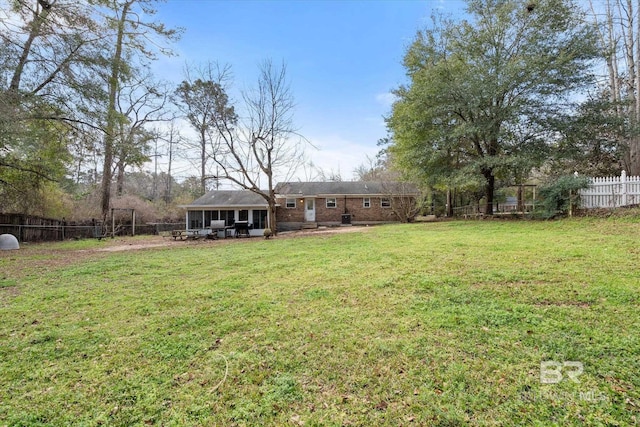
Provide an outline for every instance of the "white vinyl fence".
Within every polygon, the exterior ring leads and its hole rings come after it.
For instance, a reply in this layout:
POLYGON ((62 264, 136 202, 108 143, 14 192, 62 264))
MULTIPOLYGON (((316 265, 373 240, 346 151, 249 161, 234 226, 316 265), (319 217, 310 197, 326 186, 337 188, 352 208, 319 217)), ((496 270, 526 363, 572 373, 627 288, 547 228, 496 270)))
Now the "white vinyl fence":
POLYGON ((621 176, 617 177, 605 177, 591 178, 589 188, 580 191, 581 205, 585 209, 598 208, 612 208, 640 204, 640 176, 634 176, 627 177, 625 171, 622 171, 621 176))

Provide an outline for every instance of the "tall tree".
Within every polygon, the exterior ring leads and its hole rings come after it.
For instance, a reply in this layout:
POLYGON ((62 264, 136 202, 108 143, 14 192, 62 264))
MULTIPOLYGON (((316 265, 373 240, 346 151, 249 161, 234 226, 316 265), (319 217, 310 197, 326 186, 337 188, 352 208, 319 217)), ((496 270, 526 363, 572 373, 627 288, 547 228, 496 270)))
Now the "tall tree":
POLYGON ((604 176, 619 175, 625 167, 624 157, 627 153, 626 149, 621 146, 621 141, 626 141, 629 135, 633 135, 632 123, 623 116, 616 113, 615 105, 604 95, 591 97, 581 105, 576 115, 565 119, 562 125, 561 137, 558 142, 551 164, 550 172, 554 175, 568 175, 578 172, 582 175, 591 176, 604 176))
POLYGON ((242 93, 243 102, 240 113, 228 96, 225 84, 228 74, 226 68, 211 80, 189 83, 184 81, 179 91, 184 91, 181 100, 186 105, 185 110, 193 114, 194 119, 188 116, 198 131, 203 147, 203 156, 211 159, 214 172, 203 177, 227 180, 237 187, 252 191, 264 198, 269 207, 269 227, 276 233, 275 212, 276 207, 275 190, 276 179, 287 180, 297 168, 305 162, 304 151, 306 140, 298 133, 293 121, 294 103, 284 64, 279 67, 273 65, 271 61, 265 61, 260 68, 256 89, 242 93))
MULTIPOLYGON (((152 6, 153 0, 101 0, 106 8, 106 20, 108 27, 113 28, 112 38, 113 44, 113 49, 105 59, 109 70, 106 76, 106 90, 107 94, 106 113, 104 128, 104 160, 102 173, 101 194, 101 205, 102 215, 105 219, 110 209, 111 191, 115 146, 119 127, 122 122, 127 120, 119 110, 117 103, 122 83, 132 76, 132 71, 136 65, 141 66, 156 57, 156 52, 151 48, 158 45, 158 37, 167 41, 175 40, 179 35, 178 31, 165 28, 163 24, 152 21, 143 21, 142 17, 152 16, 157 12, 152 6)), ((166 48, 160 48, 161 53, 171 53, 166 48)))
POLYGON ((120 85, 117 96, 117 110, 122 119, 118 123, 116 138, 114 145, 114 155, 116 175, 116 191, 118 195, 122 195, 124 185, 125 169, 129 166, 139 167, 149 160, 150 142, 156 138, 156 132, 150 129, 149 126, 171 119, 167 106, 170 93, 168 86, 159 83, 147 72, 136 74, 120 85))
POLYGON ((9 193, 18 200, 34 196, 20 191, 16 192, 16 188, 39 188, 47 181, 50 188, 63 176, 70 154, 64 141, 78 139, 77 130, 82 121, 73 107, 72 99, 78 99, 84 92, 85 87, 82 83, 87 74, 88 58, 95 56, 98 37, 96 31, 97 26, 90 5, 85 2, 62 0, 16 1, 0 0, 0 77, 0 136, 0 190, 6 206, 10 205, 9 193))
POLYGON ((214 153, 210 152, 213 146, 210 142, 211 132, 215 132, 215 124, 221 122, 227 123, 231 128, 237 124, 238 118, 233 107, 230 103, 225 87, 229 79, 230 68, 226 66, 221 67, 217 64, 210 63, 198 70, 187 70, 185 80, 176 88, 177 104, 192 128, 196 131, 198 139, 190 145, 198 151, 198 166, 200 173, 200 187, 201 195, 207 191, 207 180, 210 175, 208 168, 214 153), (190 76, 194 73, 198 74, 197 79, 190 76))
POLYGON ((395 143, 389 148, 401 164, 429 176, 439 177, 440 181, 474 179, 483 186, 487 214, 492 214, 496 179, 534 166, 544 158, 547 143, 552 136, 551 119, 565 113, 571 102, 571 95, 591 80, 586 72, 595 54, 593 33, 576 4, 568 0, 540 0, 526 6, 516 0, 469 0, 466 7, 470 20, 454 21, 443 18, 434 18, 432 27, 419 32, 406 54, 404 63, 410 83, 394 91, 398 99, 387 122, 395 143))
MULTIPOLYGON (((156 142, 161 141, 166 144, 167 169, 164 181, 163 191, 163 195, 162 197, 166 204, 170 203, 173 199, 172 186, 174 181, 172 173, 173 169, 174 151, 178 145, 183 141, 176 123, 176 118, 174 117, 170 122, 168 127, 164 132, 156 131, 156 142)), ((165 154, 155 153, 155 159, 156 169, 157 171, 158 158, 164 156, 165 154)))
POLYGON ((246 115, 239 127, 226 120, 217 120, 215 124, 217 134, 213 160, 219 169, 221 178, 228 180, 240 187, 251 191, 263 197, 269 206, 268 225, 273 233, 277 233, 275 187, 277 179, 288 180, 292 175, 305 161, 304 151, 307 140, 298 133, 293 120, 293 115, 295 106, 293 94, 287 78, 285 63, 278 67, 268 60, 261 65, 256 89, 243 94, 246 115))
POLYGON ((87 66, 87 59, 96 55, 96 44, 100 38, 97 31, 98 27, 90 2, 80 2, 65 0, 0 0, 0 23, 0 39, 3 43, 3 47, 0 51, 2 58, 0 68, 7 76, 8 90, 14 93, 19 93, 45 96, 51 99, 56 99, 72 90, 87 66))
MULTIPOLYGON (((640 2, 631 0, 607 0, 603 3, 599 2, 595 3, 590 0, 591 12, 598 29, 598 39, 601 56, 606 65, 607 75, 607 85, 605 89, 610 103, 607 109, 602 111, 602 115, 596 119, 599 125, 603 123, 603 118, 609 117, 613 126, 616 122, 626 124, 617 128, 616 133, 617 150, 621 153, 621 167, 633 175, 640 175, 640 15, 640 2)), ((611 137, 610 130, 602 137, 611 137)), ((599 101, 600 106, 604 105, 599 101)))

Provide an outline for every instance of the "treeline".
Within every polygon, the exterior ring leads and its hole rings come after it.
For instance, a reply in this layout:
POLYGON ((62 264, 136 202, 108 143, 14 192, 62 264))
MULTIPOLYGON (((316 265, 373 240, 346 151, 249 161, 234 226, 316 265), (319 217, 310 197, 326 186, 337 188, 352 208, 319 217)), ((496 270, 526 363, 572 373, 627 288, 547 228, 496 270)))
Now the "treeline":
MULTIPOLYGON (((618 175, 622 169, 633 175, 640 174, 640 30, 637 24, 640 2, 629 0, 610 0, 577 3, 569 0, 534 0, 527 2, 507 0, 468 0, 465 19, 455 19, 436 15, 428 26, 417 33, 403 60, 409 82, 394 91, 397 99, 387 120, 390 133, 385 149, 396 167, 444 199, 450 214, 456 199, 480 205, 485 213, 492 214, 499 194, 509 187, 518 189, 518 206, 524 206, 522 189, 527 185, 550 185, 562 176, 578 174, 584 176, 618 175)), ((579 179, 574 185, 585 185, 579 179)))
POLYGON ((112 207, 144 208, 160 217, 175 216, 175 206, 190 201, 224 182, 259 193, 275 211, 274 186, 278 179, 286 179, 304 160, 305 139, 298 132, 293 120, 294 103, 284 64, 275 65, 266 59, 259 68, 256 87, 240 93, 241 103, 234 102, 228 94, 233 85, 229 66, 206 59, 186 70, 181 82, 162 82, 150 73, 150 64, 161 56, 172 54, 171 46, 180 36, 183 29, 171 29, 155 19, 157 0, 0 0, 0 212, 16 212, 52 217, 107 218, 112 207), (154 171, 141 171, 151 160, 154 171))
MULTIPOLYGON (((154 21, 154 0, 91 0, 80 2, 65 0, 1 0, 0 9, 0 211, 61 217, 66 216, 104 217, 112 203, 112 192, 121 197, 126 196, 125 180, 131 176, 128 172, 150 160, 152 149, 173 136, 161 124, 168 123, 174 116, 168 107, 172 86, 156 79, 148 72, 150 62, 170 52, 169 45, 181 35, 179 30, 166 28, 162 23, 154 21)), ((169 175, 162 184, 162 174, 157 174, 152 194, 136 193, 143 199, 171 204, 181 191, 169 175)))
MULTIPOLYGON (((152 220, 181 215, 176 206, 190 201, 223 181, 258 193, 275 210, 274 185, 292 178, 298 167, 306 165, 305 141, 293 119, 294 103, 284 64, 275 65, 267 60, 259 67, 256 85, 247 91, 236 90, 229 66, 205 59, 188 70, 179 82, 162 82, 150 73, 150 63, 171 52, 183 29, 172 29, 155 19, 157 0, 0 0, 0 211, 55 217, 106 218, 113 207, 147 209, 152 220), (154 171, 141 169, 153 163, 154 171)), ((570 0, 468 0, 463 20, 434 15, 432 23, 418 33, 403 58, 408 82, 395 90, 396 101, 387 119, 389 138, 383 141, 382 162, 361 169, 357 175, 373 177, 382 169, 387 180, 405 179, 418 183, 450 210, 455 202, 482 204, 488 214, 506 189, 549 182, 562 175, 618 175, 623 168, 631 175, 640 175, 640 69, 639 0, 607 0, 579 4, 570 0)), ((518 205, 523 205, 523 191, 518 191, 518 205)))

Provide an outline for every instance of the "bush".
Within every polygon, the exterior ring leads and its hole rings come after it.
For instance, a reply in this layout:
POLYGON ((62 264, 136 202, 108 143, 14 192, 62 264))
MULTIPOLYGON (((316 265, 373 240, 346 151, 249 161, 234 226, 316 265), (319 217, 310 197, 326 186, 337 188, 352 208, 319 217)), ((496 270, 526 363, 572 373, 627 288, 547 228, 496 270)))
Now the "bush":
POLYGON ((539 206, 540 210, 537 215, 545 219, 549 219, 559 215, 563 216, 567 215, 571 206, 578 206, 579 202, 579 190, 587 188, 589 184, 588 178, 574 175, 565 175, 544 186, 539 189, 539 194, 543 201, 539 206))

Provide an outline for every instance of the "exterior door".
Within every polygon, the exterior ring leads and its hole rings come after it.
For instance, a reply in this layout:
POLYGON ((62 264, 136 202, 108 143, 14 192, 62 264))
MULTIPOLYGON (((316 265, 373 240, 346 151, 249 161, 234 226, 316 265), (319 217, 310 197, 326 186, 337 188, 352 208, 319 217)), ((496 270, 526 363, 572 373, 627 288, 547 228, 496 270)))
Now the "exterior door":
POLYGON ((305 201, 305 221, 310 222, 315 222, 316 217, 315 204, 315 198, 306 198, 305 201))

